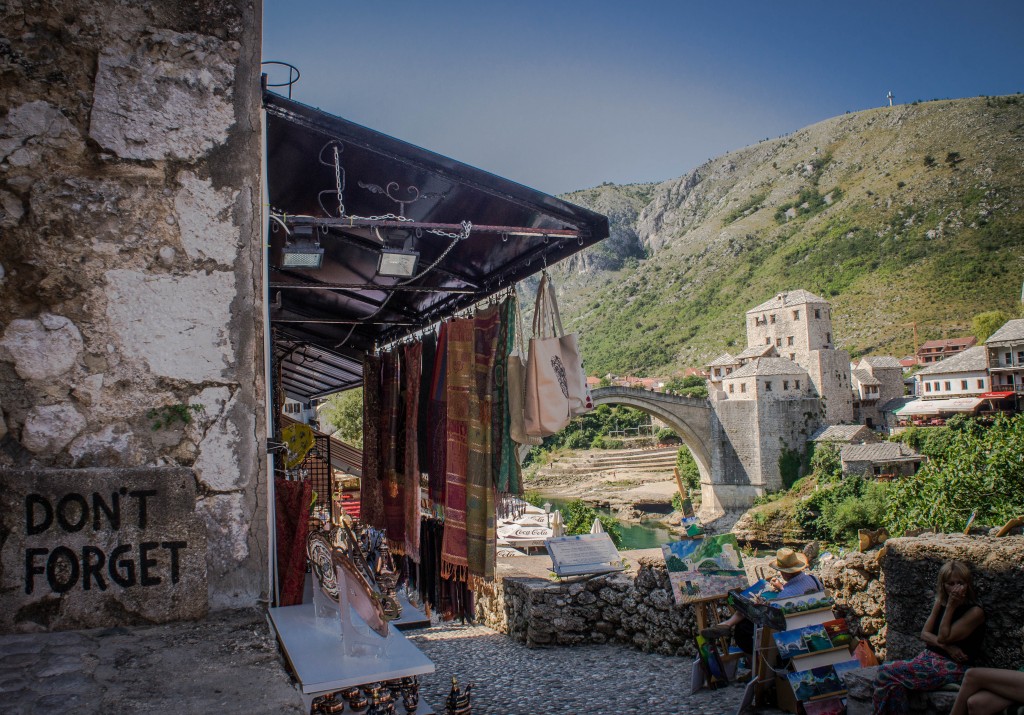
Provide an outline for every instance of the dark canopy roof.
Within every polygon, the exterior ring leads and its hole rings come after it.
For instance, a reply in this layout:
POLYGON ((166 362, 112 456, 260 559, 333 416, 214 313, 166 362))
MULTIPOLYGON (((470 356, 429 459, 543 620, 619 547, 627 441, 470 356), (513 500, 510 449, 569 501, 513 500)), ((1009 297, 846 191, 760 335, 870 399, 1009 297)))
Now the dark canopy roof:
POLYGON ((292 397, 303 401, 360 384, 362 354, 401 338, 503 290, 539 270, 608 236, 608 222, 604 216, 269 92, 263 92, 267 118, 267 184, 273 221, 269 251, 271 323, 285 391, 292 397), (376 273, 382 247, 418 251, 418 264, 413 279, 382 276, 376 273), (280 268, 285 244, 302 245, 309 236, 325 250, 320 269, 280 268))

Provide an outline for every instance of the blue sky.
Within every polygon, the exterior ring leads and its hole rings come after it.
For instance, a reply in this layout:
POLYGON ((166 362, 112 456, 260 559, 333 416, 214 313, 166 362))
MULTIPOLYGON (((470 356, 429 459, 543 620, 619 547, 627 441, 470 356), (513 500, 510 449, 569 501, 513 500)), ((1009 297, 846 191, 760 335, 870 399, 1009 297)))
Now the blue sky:
MULTIPOLYGON (((896 102, 1024 92, 1024 3, 1018 0, 938 2, 748 2, 520 0, 500 3, 484 1, 264 0, 264 60, 288 60, 303 72, 292 97, 307 104, 552 194, 612 182, 660 181, 678 176, 712 157, 844 112, 882 106, 890 89, 896 102)), ((284 76, 282 71, 271 69, 271 82, 284 76)))

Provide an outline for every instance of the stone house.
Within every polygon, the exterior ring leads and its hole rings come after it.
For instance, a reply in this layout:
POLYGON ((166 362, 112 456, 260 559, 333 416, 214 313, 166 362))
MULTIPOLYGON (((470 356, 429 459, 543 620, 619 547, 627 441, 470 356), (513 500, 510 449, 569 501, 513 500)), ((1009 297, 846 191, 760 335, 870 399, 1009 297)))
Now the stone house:
POLYGON ((843 473, 861 475, 869 473, 882 478, 888 478, 913 475, 917 472, 925 457, 909 447, 899 442, 880 442, 867 444, 849 444, 840 446, 840 457, 843 473))
POLYGON ((882 440, 877 433, 866 425, 858 424, 854 425, 829 425, 821 428, 812 435, 809 441, 820 444, 829 443, 838 445, 881 442, 882 440))
POLYGON ((808 373, 795 362, 779 358, 766 357, 753 359, 722 379, 722 390, 729 400, 773 400, 796 399, 810 396, 811 385, 808 373))
POLYGON ((977 339, 972 336, 962 338, 931 340, 927 341, 920 346, 916 355, 918 364, 925 365, 940 361, 963 351, 977 344, 977 339))
POLYGON ((708 372, 707 379, 711 390, 721 389, 721 384, 722 380, 740 366, 740 361, 729 353, 725 352, 706 365, 708 372))
POLYGON ((904 394, 903 371, 900 361, 895 358, 886 356, 870 356, 862 359, 851 371, 851 382, 853 390, 853 420, 873 428, 878 428, 886 424, 880 407, 887 402, 904 394))

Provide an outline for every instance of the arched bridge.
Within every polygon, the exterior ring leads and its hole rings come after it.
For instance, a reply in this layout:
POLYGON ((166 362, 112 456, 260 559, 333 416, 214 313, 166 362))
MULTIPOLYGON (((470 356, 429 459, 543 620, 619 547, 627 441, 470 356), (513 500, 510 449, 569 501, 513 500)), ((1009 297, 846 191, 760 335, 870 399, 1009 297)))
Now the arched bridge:
POLYGON ((637 388, 615 387, 596 388, 592 393, 595 406, 602 404, 626 405, 643 411, 663 421, 678 434, 693 454, 698 464, 703 481, 711 481, 713 457, 715 451, 714 430, 714 411, 707 398, 694 398, 650 391, 637 388))

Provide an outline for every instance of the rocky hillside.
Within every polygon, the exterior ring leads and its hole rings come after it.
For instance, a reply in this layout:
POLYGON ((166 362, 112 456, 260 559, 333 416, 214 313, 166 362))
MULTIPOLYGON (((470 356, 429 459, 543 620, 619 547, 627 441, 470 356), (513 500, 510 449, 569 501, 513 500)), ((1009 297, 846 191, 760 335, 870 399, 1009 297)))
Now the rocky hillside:
POLYGON ((805 288, 832 301, 837 344, 856 355, 869 353, 901 356, 912 351, 914 321, 921 340, 969 334, 972 316, 996 308, 1017 314, 1024 271, 1024 96, 926 102, 848 114, 718 157, 679 178, 655 185, 603 186, 567 194, 566 199, 608 214, 612 224, 612 238, 558 266, 563 317, 581 334, 589 373, 622 372, 661 374, 704 362, 725 350, 745 347, 744 311, 783 290, 805 288))

